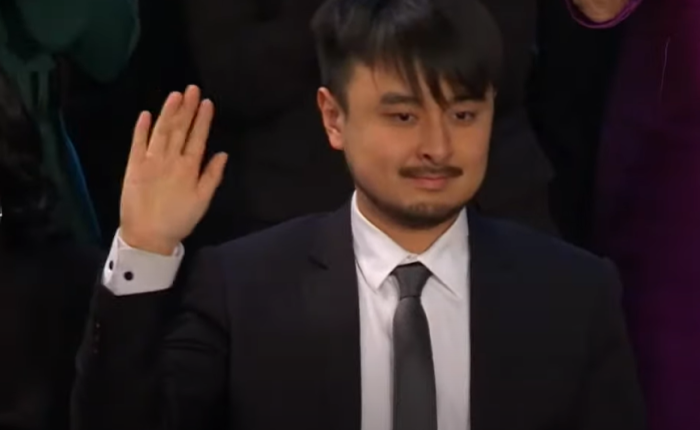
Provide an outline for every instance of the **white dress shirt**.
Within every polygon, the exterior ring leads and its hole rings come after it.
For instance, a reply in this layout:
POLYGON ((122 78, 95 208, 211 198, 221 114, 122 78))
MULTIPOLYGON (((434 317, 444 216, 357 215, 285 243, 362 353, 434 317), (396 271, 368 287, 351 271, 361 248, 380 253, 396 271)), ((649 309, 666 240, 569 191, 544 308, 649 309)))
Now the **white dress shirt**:
POLYGON ((423 290, 421 300, 429 323, 436 382, 438 430, 464 430, 469 428, 470 347, 469 312, 469 253, 466 211, 462 212, 456 222, 423 254, 415 255, 406 251, 372 224, 361 214, 353 197, 351 219, 359 287, 361 331, 362 430, 392 430, 393 388, 393 363, 392 338, 393 318, 398 302, 398 283, 391 273, 398 265, 420 262, 432 272, 423 290))
MULTIPOLYGON (((464 210, 454 224, 422 255, 414 255, 403 249, 366 219, 360 212, 353 196, 351 219, 358 278, 361 342, 362 430, 392 430, 392 373, 392 328, 393 316, 398 303, 398 285, 391 273, 398 265, 420 262, 432 272, 423 290, 421 299, 429 322, 436 381, 438 430, 464 430, 469 428, 470 349, 469 328, 469 265, 468 226, 464 210)), ((116 295, 125 295, 159 291, 170 287, 178 270, 184 251, 181 245, 172 256, 160 256, 133 249, 124 243, 117 233, 103 275, 103 284, 116 295)))
POLYGON ((165 256, 151 253, 132 248, 122 240, 117 231, 109 255, 103 271, 102 279, 103 285, 113 293, 118 296, 155 292, 167 289, 171 287, 175 279, 184 254, 184 247, 180 244, 171 256, 165 256))

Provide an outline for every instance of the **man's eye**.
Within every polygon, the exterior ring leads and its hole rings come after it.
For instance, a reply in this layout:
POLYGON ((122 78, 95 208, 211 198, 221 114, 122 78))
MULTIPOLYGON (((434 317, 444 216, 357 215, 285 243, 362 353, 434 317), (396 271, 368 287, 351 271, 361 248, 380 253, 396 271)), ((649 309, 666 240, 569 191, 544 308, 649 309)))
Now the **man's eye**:
POLYGON ((413 115, 406 113, 399 113, 395 114, 392 114, 391 117, 397 121, 403 123, 409 123, 415 120, 415 118, 413 115))
POLYGON ((476 115, 472 112, 466 111, 462 111, 460 112, 456 112, 454 115, 455 119, 459 121, 471 121, 476 118, 475 117, 476 115))

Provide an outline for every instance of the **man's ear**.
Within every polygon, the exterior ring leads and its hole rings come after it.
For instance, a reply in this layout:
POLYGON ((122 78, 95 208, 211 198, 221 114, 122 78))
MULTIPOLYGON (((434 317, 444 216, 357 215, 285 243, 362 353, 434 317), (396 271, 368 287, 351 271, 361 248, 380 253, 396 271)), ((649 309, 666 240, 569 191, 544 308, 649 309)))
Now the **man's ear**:
POLYGON ((345 113, 340 105, 328 88, 320 87, 317 93, 317 103, 321 114, 324 127, 328 136, 331 147, 337 150, 343 150, 344 146, 342 135, 345 118, 345 113))

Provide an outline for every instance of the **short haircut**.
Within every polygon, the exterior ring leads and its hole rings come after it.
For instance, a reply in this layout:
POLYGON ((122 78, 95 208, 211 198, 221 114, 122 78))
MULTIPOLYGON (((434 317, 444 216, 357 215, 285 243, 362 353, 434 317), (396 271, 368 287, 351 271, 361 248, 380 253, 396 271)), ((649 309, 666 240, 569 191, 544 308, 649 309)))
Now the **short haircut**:
POLYGON ((346 88, 355 64, 363 64, 369 67, 387 67, 401 75, 417 97, 421 96, 419 75, 423 76, 433 98, 441 104, 447 102, 440 85, 441 80, 445 80, 454 92, 475 99, 483 99, 489 88, 497 87, 502 60, 502 42, 499 28, 487 10, 477 0, 327 0, 316 13, 312 21, 323 85, 333 93, 343 108, 347 109, 346 88))

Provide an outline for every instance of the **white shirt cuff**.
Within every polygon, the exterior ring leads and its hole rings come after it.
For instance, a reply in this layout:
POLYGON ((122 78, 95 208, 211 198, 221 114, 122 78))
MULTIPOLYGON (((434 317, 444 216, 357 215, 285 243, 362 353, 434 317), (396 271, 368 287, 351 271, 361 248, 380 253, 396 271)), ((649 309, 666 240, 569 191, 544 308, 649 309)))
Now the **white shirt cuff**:
POLYGON ((109 255, 103 271, 102 279, 103 285, 115 295, 120 296, 155 292, 165 290, 172 286, 184 255, 184 248, 181 243, 170 257, 151 253, 133 248, 124 242, 117 231, 115 235, 109 255))

